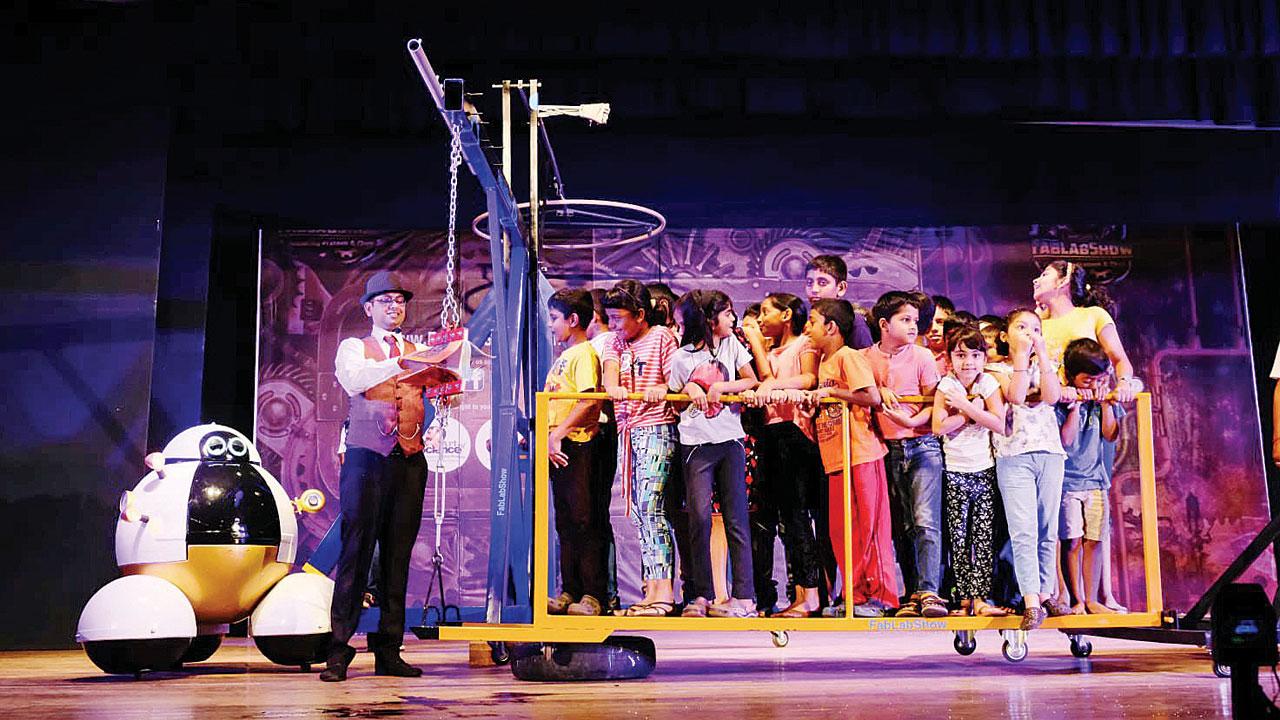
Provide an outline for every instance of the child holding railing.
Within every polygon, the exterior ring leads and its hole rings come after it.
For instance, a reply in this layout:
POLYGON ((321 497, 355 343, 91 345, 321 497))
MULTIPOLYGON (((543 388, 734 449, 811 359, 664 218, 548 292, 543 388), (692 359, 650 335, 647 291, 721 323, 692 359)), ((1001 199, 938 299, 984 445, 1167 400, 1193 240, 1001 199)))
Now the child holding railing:
POLYGON ((1007 319, 1010 372, 997 374, 1004 396, 1012 408, 1009 436, 993 435, 998 483, 1006 515, 1014 559, 1015 576, 1026 607, 1020 629, 1029 630, 1038 628, 1048 614, 1059 615, 1071 612, 1052 600, 1057 586, 1057 541, 1065 457, 1054 407, 1061 390, 1056 367, 1047 356, 1039 315, 1029 309, 1021 308, 1011 312, 1007 319))
POLYGON ((631 518, 640 533, 643 598, 627 610, 628 616, 666 616, 674 611, 674 541, 670 524, 664 512, 664 491, 676 450, 676 412, 665 400, 672 359, 678 347, 675 338, 665 327, 652 325, 653 309, 647 289, 636 280, 622 280, 607 293, 603 302, 614 339, 606 348, 603 360, 605 390, 614 402, 619 430, 618 465, 622 472, 624 493, 631 518), (643 394, 643 400, 628 400, 629 394, 643 394))
POLYGON ((721 397, 753 389, 757 383, 750 352, 733 336, 735 321, 731 300, 719 290, 693 290, 679 299, 676 308, 683 331, 681 346, 672 360, 668 389, 689 395, 689 403, 680 412, 678 429, 686 490, 691 564, 690 581, 696 586, 683 612, 685 616, 753 617, 756 611, 746 491, 744 436, 738 405, 721 403, 721 397), (713 487, 717 490, 729 552, 732 581, 730 596, 725 603, 708 604, 707 597, 714 594, 710 551, 713 487))
POLYGON ((995 511, 997 478, 992 447, 992 432, 1004 435, 1006 411, 998 380, 983 369, 987 359, 987 340, 975 326, 959 326, 950 331, 945 340, 950 370, 939 382, 935 392, 932 417, 932 431, 942 439, 945 465, 945 510, 949 534, 951 564, 955 578, 957 597, 965 614, 990 617, 1004 616, 1006 612, 990 602, 995 561, 994 554, 995 511))
POLYGON ((811 404, 832 397, 849 403, 850 420, 849 435, 842 440, 842 408, 835 404, 818 404, 815 425, 816 433, 828 479, 831 541, 845 578, 852 578, 852 594, 845 602, 853 604, 856 617, 876 617, 897 606, 898 592, 894 570, 888 494, 883 460, 886 450, 871 424, 870 408, 880 404, 881 399, 873 372, 864 357, 850 347, 856 314, 848 301, 824 299, 814 302, 804 332, 820 354, 817 389, 807 395, 811 404), (847 561, 844 549, 845 517, 852 530, 852 558, 847 561), (846 442, 852 483, 848 488, 849 499, 846 505, 844 472, 846 442))

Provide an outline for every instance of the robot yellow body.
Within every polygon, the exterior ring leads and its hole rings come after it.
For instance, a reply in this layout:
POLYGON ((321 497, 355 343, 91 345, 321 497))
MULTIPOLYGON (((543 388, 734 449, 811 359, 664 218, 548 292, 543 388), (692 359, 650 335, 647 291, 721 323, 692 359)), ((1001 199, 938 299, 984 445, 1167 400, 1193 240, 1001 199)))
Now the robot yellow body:
POLYGON ((93 662, 105 672, 135 674, 147 669, 165 669, 208 658, 216 650, 229 624, 249 617, 250 632, 261 652, 276 663, 306 666, 323 654, 330 634, 329 611, 334 583, 320 574, 290 573, 296 558, 297 528, 295 509, 314 511, 323 506, 323 495, 311 490, 297 501, 291 501, 278 481, 261 464, 261 457, 246 437, 229 427, 211 424, 188 428, 173 439, 162 452, 147 457, 151 472, 121 498, 115 541, 116 558, 124 576, 98 590, 82 612, 76 636, 93 662))

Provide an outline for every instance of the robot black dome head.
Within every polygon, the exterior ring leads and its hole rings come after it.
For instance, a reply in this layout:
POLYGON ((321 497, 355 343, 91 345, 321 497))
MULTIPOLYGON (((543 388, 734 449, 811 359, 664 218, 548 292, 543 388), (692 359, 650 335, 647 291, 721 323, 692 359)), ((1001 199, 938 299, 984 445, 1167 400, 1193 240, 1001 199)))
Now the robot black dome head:
POLYGON ((213 461, 244 462, 249 461, 250 446, 239 433, 215 430, 203 436, 199 443, 200 460, 204 462, 213 461))

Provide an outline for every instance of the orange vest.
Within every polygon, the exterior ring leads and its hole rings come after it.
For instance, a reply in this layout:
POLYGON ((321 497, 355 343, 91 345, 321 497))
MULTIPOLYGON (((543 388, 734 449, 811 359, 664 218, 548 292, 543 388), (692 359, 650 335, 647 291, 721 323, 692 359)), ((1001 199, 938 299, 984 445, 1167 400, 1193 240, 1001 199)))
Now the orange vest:
MULTIPOLYGON (((350 398, 349 423, 346 445, 374 450, 385 456, 398 444, 407 456, 423 451, 422 436, 425 410, 422 387, 397 382, 393 377, 350 398)), ((380 361, 387 358, 385 350, 371 335, 362 339, 365 358, 380 361)), ((404 344, 406 354, 414 352, 416 347, 406 340, 404 344)))

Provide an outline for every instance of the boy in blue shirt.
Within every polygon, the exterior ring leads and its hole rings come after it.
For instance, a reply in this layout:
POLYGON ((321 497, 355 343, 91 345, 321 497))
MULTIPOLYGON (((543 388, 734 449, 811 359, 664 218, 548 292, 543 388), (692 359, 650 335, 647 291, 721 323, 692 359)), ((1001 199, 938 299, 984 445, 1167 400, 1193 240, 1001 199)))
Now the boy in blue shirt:
POLYGON ((1059 537, 1067 544, 1067 580, 1073 599, 1072 611, 1076 614, 1115 612, 1096 600, 1100 579, 1101 558, 1099 554, 1109 517, 1108 496, 1111 475, 1103 452, 1102 439, 1113 443, 1119 435, 1119 421, 1125 412, 1121 406, 1107 397, 1110 391, 1110 360, 1100 345, 1092 339, 1082 338, 1071 342, 1065 349, 1063 365, 1067 385, 1074 390, 1074 399, 1057 405, 1062 444, 1068 455, 1065 463, 1059 537))

